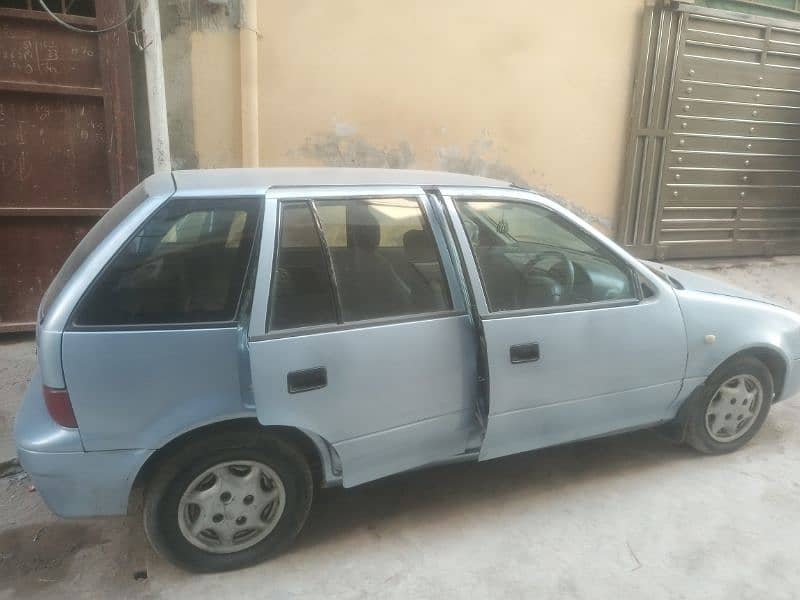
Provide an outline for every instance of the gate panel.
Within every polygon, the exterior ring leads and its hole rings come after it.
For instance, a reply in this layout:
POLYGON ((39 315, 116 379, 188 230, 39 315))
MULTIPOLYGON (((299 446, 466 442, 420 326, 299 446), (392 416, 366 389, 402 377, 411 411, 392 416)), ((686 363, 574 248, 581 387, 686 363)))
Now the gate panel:
POLYGON ((677 59, 673 70, 665 148, 661 162, 649 168, 662 171, 661 183, 652 195, 627 198, 623 216, 638 213, 634 205, 654 204, 658 215, 652 240, 630 235, 631 221, 624 221, 624 243, 639 256, 656 258, 745 256, 800 253, 800 49, 800 29, 763 17, 750 17, 684 5, 677 9, 653 9, 679 16, 680 26, 676 34, 677 59))
POLYGON ((645 6, 640 55, 635 79, 631 129, 628 147, 624 195, 618 228, 621 243, 629 249, 635 249, 639 255, 650 258, 655 256, 657 226, 660 216, 659 191, 661 187, 662 171, 667 134, 667 125, 671 109, 670 102, 673 76, 682 22, 681 15, 673 11, 663 9, 659 6, 645 6))
MULTIPOLYGON (((70 31, 55 23, 48 14, 35 10, 0 8, 0 332, 32 329, 41 295, 72 249, 102 214, 138 180, 135 152, 127 32, 126 26, 98 35, 70 31)), ((126 14, 124 0, 97 2, 96 17, 63 14, 72 3, 63 4, 60 18, 77 27, 95 28, 118 22, 126 14)))

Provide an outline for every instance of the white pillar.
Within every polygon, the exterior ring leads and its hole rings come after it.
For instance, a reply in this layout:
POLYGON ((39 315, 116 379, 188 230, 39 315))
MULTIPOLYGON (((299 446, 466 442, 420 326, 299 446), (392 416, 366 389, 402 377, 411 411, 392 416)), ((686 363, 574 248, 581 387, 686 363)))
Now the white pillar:
POLYGON ((145 0, 141 7, 145 49, 144 53, 148 100, 151 141, 154 173, 171 170, 171 160, 163 62, 163 54, 158 0, 145 0))
POLYGON ((259 167, 259 107, 258 84, 258 19, 257 10, 258 0, 241 0, 240 35, 241 118, 242 136, 242 167, 259 167))

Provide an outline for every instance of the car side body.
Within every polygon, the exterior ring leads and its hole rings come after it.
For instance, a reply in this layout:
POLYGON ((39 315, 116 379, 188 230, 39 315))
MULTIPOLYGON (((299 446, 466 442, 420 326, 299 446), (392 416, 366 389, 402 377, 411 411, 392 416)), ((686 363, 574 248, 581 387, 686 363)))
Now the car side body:
MULTIPOLYGON (((176 172, 149 177, 116 206, 79 247, 43 300, 37 331, 39 364, 19 411, 15 432, 19 458, 52 511, 64 517, 126 514, 134 485, 147 480, 176 448, 219 429, 248 422, 285 437, 311 457, 320 485, 350 487, 410 469, 462 461, 488 460, 518 452, 676 421, 684 404, 722 364, 743 353, 758 357, 772 372, 776 402, 800 391, 800 315, 742 292, 673 268, 641 263, 556 202, 504 182, 448 173, 359 169, 236 169, 176 172), (235 313, 223 319, 183 323, 75 324, 98 283, 121 253, 166 206, 204 206, 205 214, 229 203, 246 224, 229 224, 223 246, 238 250, 242 273, 235 313), (277 279, 301 270, 305 247, 280 242, 290 204, 298 223, 307 217, 331 238, 319 245, 329 264, 336 314, 306 326, 275 326, 277 279), (532 223, 550 220, 588 247, 519 252, 502 214, 517 210, 532 223), (379 251, 345 253, 348 245, 375 249, 370 237, 376 219, 418 219, 421 225, 379 251), (359 268, 384 289, 398 280, 425 310, 390 306, 390 296, 378 294, 367 303, 370 289, 347 281, 359 268), (77 427, 59 425, 48 410, 43 390, 67 390, 77 427), (524 284, 509 286, 493 280, 519 276, 508 265, 523 273, 524 284), (296 262, 279 270, 283 249, 296 262), (568 287, 575 301, 558 305, 568 287), (391 316, 376 316, 368 311, 376 305, 391 316), (397 272, 383 283, 381 267, 397 272), (252 238, 252 249, 235 245, 252 238), (553 263, 547 270, 530 261, 553 263), (358 206, 370 202, 370 216, 358 206)), ((279 310, 299 312, 297 282, 292 282, 292 300, 279 310)), ((212 314, 213 305, 193 288, 193 301, 212 314)), ((318 294, 303 296, 304 305, 320 311, 318 294)), ((164 268, 171 258, 163 258, 150 269, 164 268)), ((179 233, 160 231, 161 242, 179 233)), ((388 224, 382 235, 395 235, 388 224)))

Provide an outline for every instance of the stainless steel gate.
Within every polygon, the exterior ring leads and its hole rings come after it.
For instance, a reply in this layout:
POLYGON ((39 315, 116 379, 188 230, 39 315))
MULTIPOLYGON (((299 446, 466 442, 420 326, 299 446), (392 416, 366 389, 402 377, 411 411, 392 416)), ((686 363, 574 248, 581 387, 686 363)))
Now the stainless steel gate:
POLYGON ((652 7, 647 9, 640 62, 636 79, 631 134, 627 160, 625 193, 618 230, 621 243, 640 257, 655 258, 750 256, 800 253, 800 23, 736 14, 680 4, 675 8, 652 7))

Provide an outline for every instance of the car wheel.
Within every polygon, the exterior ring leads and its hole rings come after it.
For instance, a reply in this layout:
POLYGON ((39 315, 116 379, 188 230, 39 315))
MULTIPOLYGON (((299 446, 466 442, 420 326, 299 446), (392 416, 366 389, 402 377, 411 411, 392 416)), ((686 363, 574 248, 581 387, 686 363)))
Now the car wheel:
POLYGON ((305 522, 313 498, 313 480, 307 460, 293 446, 274 436, 237 432, 227 432, 196 441, 183 447, 158 468, 158 473, 145 491, 144 528, 151 545, 160 555, 179 567, 196 572, 217 572, 237 569, 258 563, 280 552, 296 537, 305 522))
POLYGON ((686 441, 697 450, 710 454, 721 454, 737 450, 753 438, 761 427, 770 409, 774 394, 773 379, 769 370, 763 363, 754 357, 745 356, 734 359, 723 365, 712 374, 704 385, 703 393, 697 394, 688 412, 686 434, 686 441))

